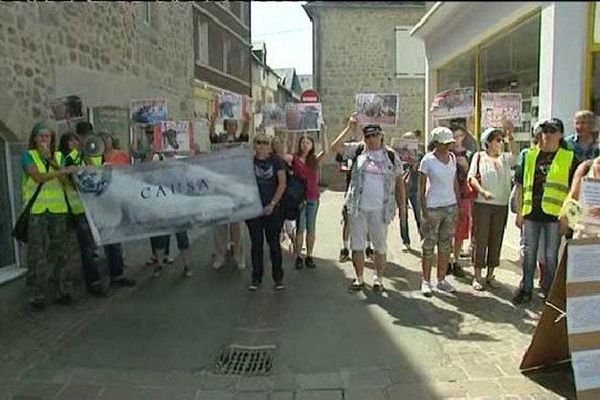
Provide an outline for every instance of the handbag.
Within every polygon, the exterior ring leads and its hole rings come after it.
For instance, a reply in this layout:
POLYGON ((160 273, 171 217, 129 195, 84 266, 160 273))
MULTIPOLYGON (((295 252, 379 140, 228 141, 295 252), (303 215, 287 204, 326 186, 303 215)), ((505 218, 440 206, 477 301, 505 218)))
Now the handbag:
POLYGON ((12 236, 20 242, 27 243, 28 229, 28 225, 30 214, 31 209, 39 194, 44 183, 40 183, 37 188, 34 194, 20 215, 16 222, 12 232, 12 236))
MULTIPOLYGON (((480 186, 482 181, 480 171, 480 166, 481 152, 477 152, 474 158, 476 155, 477 159, 476 170, 475 179, 479 182, 480 186)), ((465 196, 466 198, 470 198, 474 199, 478 197, 479 193, 474 187, 473 188, 469 182, 467 182, 468 190, 466 195, 465 196)))

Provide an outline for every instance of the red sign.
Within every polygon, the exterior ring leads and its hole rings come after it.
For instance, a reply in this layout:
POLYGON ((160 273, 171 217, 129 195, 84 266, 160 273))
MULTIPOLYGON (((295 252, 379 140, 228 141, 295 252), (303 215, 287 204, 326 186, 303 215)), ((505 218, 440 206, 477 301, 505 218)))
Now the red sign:
POLYGON ((308 89, 304 91, 303 91, 300 97, 302 103, 318 103, 320 99, 319 95, 317 91, 313 89, 308 89))

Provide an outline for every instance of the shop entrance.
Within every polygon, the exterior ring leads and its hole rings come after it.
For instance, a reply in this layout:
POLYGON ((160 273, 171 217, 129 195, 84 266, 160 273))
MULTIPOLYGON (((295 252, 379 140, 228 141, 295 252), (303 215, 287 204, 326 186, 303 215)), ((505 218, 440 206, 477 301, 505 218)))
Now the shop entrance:
POLYGON ((14 244, 11 233, 13 224, 11 212, 11 203, 8 176, 8 161, 7 156, 8 150, 7 143, 4 138, 0 135, 0 223, 0 268, 10 266, 16 264, 14 244))

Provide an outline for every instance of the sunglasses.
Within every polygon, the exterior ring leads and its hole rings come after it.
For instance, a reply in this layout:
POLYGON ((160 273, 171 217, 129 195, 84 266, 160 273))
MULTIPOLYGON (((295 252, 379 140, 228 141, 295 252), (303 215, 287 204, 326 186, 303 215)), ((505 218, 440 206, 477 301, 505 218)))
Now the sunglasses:
POLYGON ((260 145, 268 145, 271 143, 268 141, 258 140, 254 142, 255 144, 260 145))

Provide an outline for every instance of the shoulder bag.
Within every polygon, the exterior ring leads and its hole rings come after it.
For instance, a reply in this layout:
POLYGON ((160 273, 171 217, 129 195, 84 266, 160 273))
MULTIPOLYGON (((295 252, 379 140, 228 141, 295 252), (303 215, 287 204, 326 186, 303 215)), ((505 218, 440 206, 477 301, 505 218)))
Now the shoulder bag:
POLYGON ((37 198, 44 183, 40 183, 37 188, 34 194, 20 215, 16 222, 12 232, 12 236, 16 238, 20 242, 27 243, 28 231, 28 225, 30 214, 31 209, 37 198))

